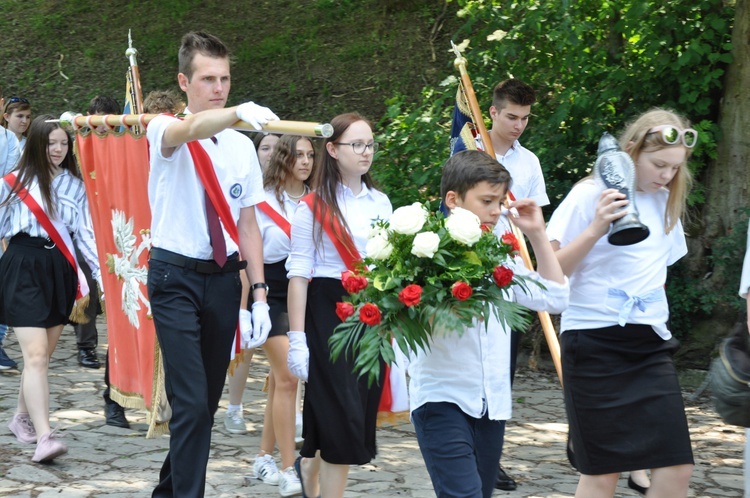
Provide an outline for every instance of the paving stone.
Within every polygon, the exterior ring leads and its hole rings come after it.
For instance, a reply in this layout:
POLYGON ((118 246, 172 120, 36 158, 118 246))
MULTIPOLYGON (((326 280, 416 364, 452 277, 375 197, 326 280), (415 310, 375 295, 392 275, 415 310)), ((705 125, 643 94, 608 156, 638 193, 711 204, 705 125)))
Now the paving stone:
MULTIPOLYGON (((86 369, 77 365, 75 336, 71 327, 66 327, 50 363, 51 425, 60 426, 70 452, 49 465, 35 465, 30 460, 35 446, 19 444, 5 426, 15 410, 20 375, 15 371, 1 371, 0 383, 0 496, 12 498, 147 498, 156 484, 160 467, 168 448, 168 435, 146 440, 146 417, 143 411, 127 409, 126 414, 132 429, 113 428, 104 424, 102 392, 104 369, 86 369)), ((575 491, 579 476, 566 460, 567 427, 561 388, 552 369, 536 371, 521 366, 515 379, 514 392, 514 417, 507 426, 503 466, 518 483, 518 489, 510 492, 496 490, 493 496, 515 498, 571 498, 575 491)), ((206 496, 213 498, 246 498, 278 496, 278 488, 247 477, 252 473, 252 463, 259 448, 266 394, 261 391, 269 366, 262 352, 255 355, 243 401, 249 432, 245 435, 231 435, 223 429, 223 419, 227 404, 226 391, 217 414, 207 478, 206 496)), ((706 392, 695 398, 693 393, 685 392, 686 405, 696 463, 688 497, 742 497, 743 479, 742 466, 745 435, 743 428, 727 426, 718 418, 706 392)), ((378 429, 378 457, 368 465, 351 467, 346 497, 395 497, 426 498, 434 495, 411 424, 406 420, 378 429)), ((7 353, 22 365, 21 356, 15 335, 11 331, 4 344, 7 353)), ((103 361, 106 349, 106 324, 100 319, 98 323, 100 345, 97 352, 103 361)), ((618 481, 617 497, 638 497, 626 484, 627 474, 618 481)))

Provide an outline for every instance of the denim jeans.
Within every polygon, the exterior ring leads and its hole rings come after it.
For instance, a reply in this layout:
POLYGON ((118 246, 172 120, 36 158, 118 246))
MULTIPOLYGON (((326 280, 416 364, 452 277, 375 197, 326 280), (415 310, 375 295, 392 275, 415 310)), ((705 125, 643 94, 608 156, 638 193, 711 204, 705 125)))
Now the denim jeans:
POLYGON ((0 346, 2 346, 2 344, 7 334, 8 329, 7 325, 0 324, 0 346))
POLYGON ((465 414, 456 404, 445 402, 424 404, 412 412, 412 418, 420 449, 437 497, 466 498, 491 498, 498 470, 498 463, 502 450, 505 421, 490 420, 487 414, 478 419, 465 414))

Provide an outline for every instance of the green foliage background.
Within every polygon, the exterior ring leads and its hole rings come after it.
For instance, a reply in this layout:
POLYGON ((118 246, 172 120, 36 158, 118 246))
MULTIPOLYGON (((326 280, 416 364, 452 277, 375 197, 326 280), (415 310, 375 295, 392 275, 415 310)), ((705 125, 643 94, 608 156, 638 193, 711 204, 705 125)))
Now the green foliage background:
MULTIPOLYGON (((718 108, 726 69, 731 60, 731 36, 735 5, 717 0, 699 0, 694 2, 590 1, 542 0, 522 2, 455 0, 462 23, 453 39, 463 47, 479 103, 487 118, 494 84, 511 76, 529 82, 538 92, 538 102, 532 108, 532 119, 520 141, 540 157, 551 203, 544 211, 548 217, 576 181, 587 175, 595 163, 598 139, 605 130, 617 135, 628 120, 653 107, 667 107, 689 117, 701 138, 689 165, 697 181, 690 196, 692 222, 685 225, 688 232, 699 228, 704 191, 700 178, 709 162, 716 158, 718 108)), ((407 95, 392 96, 383 124, 385 146, 381 161, 397 167, 378 170, 378 177, 396 204, 405 203, 419 195, 434 197, 439 194, 439 165, 447 155, 451 113, 458 73, 437 84, 424 87, 418 101, 407 95)), ((706 294, 696 286, 695 277, 682 261, 673 267, 668 282, 672 331, 682 340, 689 338, 691 325, 699 317, 711 316, 719 305, 734 314, 740 304, 733 281, 718 293, 706 294)), ((745 244, 744 235, 736 231, 716 242, 711 264, 737 276, 745 244)), ((705 348, 687 363, 703 366, 707 357, 705 348)))
MULTIPOLYGON (((204 29, 220 36, 234 50, 233 83, 230 105, 250 99, 269 106, 284 119, 326 121, 340 112, 356 110, 377 121, 382 146, 372 171, 396 207, 437 197, 441 165, 448 156, 450 118, 459 74, 452 66, 451 39, 462 46, 479 102, 487 115, 494 84, 513 75, 536 87, 539 99, 522 143, 540 157, 552 203, 545 211, 547 217, 568 191, 594 164, 597 141, 604 130, 617 135, 627 120, 655 105, 671 108, 687 116, 702 133, 690 166, 698 181, 690 197, 692 221, 686 227, 691 234, 699 232, 705 193, 700 180, 708 165, 716 156, 718 110, 726 68, 731 62, 731 34, 736 0, 695 0, 688 2, 621 0, 253 0, 189 0, 85 2, 70 0, 4 0, 0 26, 0 59, 3 64, 2 86, 5 96, 20 95, 31 99, 34 113, 83 112, 90 98, 98 94, 123 95, 128 28, 132 29, 134 45, 138 50, 143 91, 176 88, 176 53, 181 35, 190 30, 204 29)), ((717 293, 706 293, 694 285, 695 271, 680 263, 671 271, 668 290, 672 311, 672 329, 682 338, 689 338, 691 322, 722 310, 735 314, 739 301, 729 283, 717 293)), ((745 238, 739 229, 715 241, 710 263, 715 272, 737 277, 745 238)))

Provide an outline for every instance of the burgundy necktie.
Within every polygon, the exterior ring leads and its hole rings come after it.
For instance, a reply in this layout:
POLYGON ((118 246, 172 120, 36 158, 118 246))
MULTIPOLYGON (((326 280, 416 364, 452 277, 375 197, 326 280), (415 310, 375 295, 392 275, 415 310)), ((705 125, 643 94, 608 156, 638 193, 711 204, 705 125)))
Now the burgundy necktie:
MULTIPOLYGON (((217 212, 209 196, 207 191, 205 191, 205 200, 206 214, 210 240, 213 251, 214 259, 219 266, 223 267, 227 260, 226 245, 220 220, 217 212)), ((211 136, 211 140, 216 144, 216 138, 211 136)))

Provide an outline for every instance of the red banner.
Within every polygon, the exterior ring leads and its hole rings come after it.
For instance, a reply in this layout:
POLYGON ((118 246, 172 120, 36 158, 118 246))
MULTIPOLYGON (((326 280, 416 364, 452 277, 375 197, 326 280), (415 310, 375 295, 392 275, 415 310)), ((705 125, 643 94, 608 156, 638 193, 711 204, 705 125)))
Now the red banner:
POLYGON ((95 232, 104 288, 109 354, 109 373, 112 399, 125 407, 146 409, 150 412, 148 438, 166 431, 165 417, 157 412, 158 406, 166 402, 163 398, 163 373, 146 286, 151 217, 147 192, 149 169, 148 143, 145 135, 137 136, 126 133, 111 133, 101 136, 94 133, 76 135, 77 154, 87 192, 95 232))

